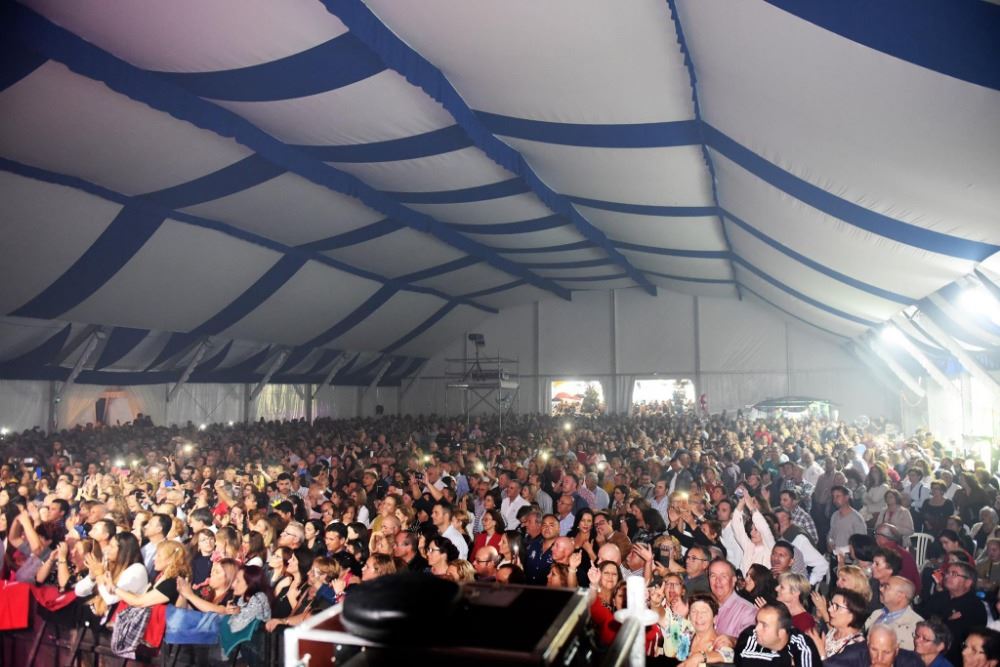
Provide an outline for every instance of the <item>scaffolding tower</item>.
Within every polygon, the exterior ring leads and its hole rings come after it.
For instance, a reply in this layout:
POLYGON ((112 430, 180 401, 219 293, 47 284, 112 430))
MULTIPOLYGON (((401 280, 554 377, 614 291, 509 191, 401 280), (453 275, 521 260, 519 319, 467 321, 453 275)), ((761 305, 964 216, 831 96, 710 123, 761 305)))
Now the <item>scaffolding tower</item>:
POLYGON ((462 406, 467 428, 471 423, 471 416, 481 406, 489 407, 489 412, 497 416, 499 422, 498 431, 502 433, 505 419, 509 420, 518 411, 519 377, 519 362, 517 358, 501 357, 498 351, 497 356, 487 356, 479 354, 481 345, 475 345, 475 357, 447 358, 445 376, 447 383, 447 390, 460 390, 462 398, 462 406))

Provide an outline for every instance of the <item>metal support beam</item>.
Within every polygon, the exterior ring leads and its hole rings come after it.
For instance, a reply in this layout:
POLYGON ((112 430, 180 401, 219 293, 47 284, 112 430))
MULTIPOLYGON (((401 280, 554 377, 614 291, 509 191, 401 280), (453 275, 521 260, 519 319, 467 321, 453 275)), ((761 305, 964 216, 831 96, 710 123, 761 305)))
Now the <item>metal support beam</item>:
POLYGON ((954 385, 934 363, 918 348, 913 343, 899 328, 896 324, 891 321, 884 326, 899 333, 894 339, 896 343, 914 358, 931 378, 943 389, 947 392, 960 396, 960 392, 954 385))
POLYGON ((370 390, 376 387, 379 382, 388 370, 392 363, 392 359, 385 361, 379 369, 372 381, 362 392, 362 397, 370 390))
POLYGON ((338 357, 335 358, 327 374, 317 388, 317 392, 324 387, 331 384, 337 372, 347 364, 348 360, 348 354, 341 352, 338 357))
POLYGON ((877 358, 869 352, 867 348, 860 344, 856 341, 852 341, 850 346, 855 355, 861 362, 867 366, 877 380, 878 380, 890 391, 895 395, 903 388, 896 379, 888 375, 877 358))
POLYGON ((199 343, 194 354, 186 366, 179 380, 171 389, 167 397, 168 404, 174 400, 182 387, 187 382, 197 365, 201 363, 211 345, 210 338, 206 338, 199 343))
POLYGON ((401 406, 402 401, 409 392, 419 378, 420 374, 426 366, 429 360, 425 359, 416 370, 405 386, 401 388, 399 395, 399 402, 401 406))
POLYGON ((948 334, 926 313, 918 312, 915 319, 923 330, 933 338, 935 342, 952 354, 967 371, 992 391, 995 397, 1000 398, 1000 384, 987 372, 948 334))
POLYGON ((101 329, 96 325, 89 325, 79 332, 50 363, 55 366, 58 366, 65 362, 69 357, 83 345, 86 344, 95 333, 101 329))
POLYGON ((867 341, 868 345, 875 354, 903 383, 912 393, 921 398, 925 396, 925 391, 916 378, 915 378, 900 365, 876 340, 873 336, 867 336, 867 341))
POLYGON ((250 402, 254 401, 259 395, 263 389, 269 382, 272 377, 286 360, 290 352, 287 348, 282 348, 274 358, 271 364, 265 374, 252 391, 250 395, 250 402))
POLYGON ((59 387, 53 400, 56 404, 60 402, 66 390, 73 384, 96 349, 100 341, 106 335, 99 329, 93 331, 85 343, 80 356, 77 360, 69 376, 59 387))
POLYGON ((303 385, 305 406, 305 419, 308 424, 312 424, 313 418, 313 403, 314 397, 312 384, 306 383, 308 384, 303 385))

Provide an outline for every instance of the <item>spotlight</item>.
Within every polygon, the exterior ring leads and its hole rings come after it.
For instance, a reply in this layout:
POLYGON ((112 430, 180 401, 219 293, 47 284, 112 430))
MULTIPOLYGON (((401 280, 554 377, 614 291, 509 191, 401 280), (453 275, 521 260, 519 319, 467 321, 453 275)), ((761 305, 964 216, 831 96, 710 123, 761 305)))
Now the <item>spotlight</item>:
POLYGON ((481 461, 477 461, 475 465, 475 470, 480 473, 484 472, 485 467, 484 465, 481 461))
POLYGON ((125 467, 126 463, 127 462, 123 459, 117 459, 114 461, 114 465, 119 468, 125 467))
POLYGON ((565 431, 571 431, 573 427, 572 423, 568 421, 563 423, 563 427, 565 431))
POLYGON ((10 431, 7 427, 0 427, 0 436, 4 436, 8 435, 10 431))
POLYGON ((1000 322, 1000 305, 988 291, 982 285, 971 286, 962 291, 959 297, 959 305, 968 312, 983 315, 996 322, 1000 322))
POLYGON ((193 445, 189 443, 183 446, 183 452, 187 454, 190 454, 193 450, 193 445))
POLYGON ((597 465, 598 470, 602 471, 606 469, 607 465, 607 463, 603 462, 599 462, 597 465))
POLYGON ((901 345, 904 340, 904 335, 893 325, 889 324, 882 328, 880 336, 884 342, 894 345, 901 345))
POLYGON ((547 461, 549 458, 549 454, 547 451, 543 451, 540 453, 540 457, 541 457, 543 461, 547 461))
POLYGON ((207 425, 203 423, 201 424, 200 424, 198 428, 200 431, 204 431, 207 429, 207 425))
POLYGON ((234 422, 232 421, 228 421, 228 426, 230 427, 234 426, 234 422))
POLYGON ((422 459, 423 463, 426 464, 430 462, 431 458, 429 455, 424 455, 422 459))

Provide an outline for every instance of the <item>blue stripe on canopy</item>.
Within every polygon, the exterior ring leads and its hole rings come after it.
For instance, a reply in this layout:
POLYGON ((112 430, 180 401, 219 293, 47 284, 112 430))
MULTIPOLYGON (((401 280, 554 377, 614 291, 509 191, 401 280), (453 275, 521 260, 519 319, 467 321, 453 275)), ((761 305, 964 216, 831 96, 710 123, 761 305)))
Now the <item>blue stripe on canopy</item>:
POLYGON ((0 92, 28 76, 48 60, 43 56, 20 48, 8 39, 0 39, 0 92))
POLYGON ((600 200, 576 196, 567 196, 572 203, 588 207, 620 213, 630 213, 653 216, 674 217, 694 217, 717 216, 719 212, 717 206, 672 206, 637 204, 600 200))
MULTIPOLYGON (((449 224, 450 228, 463 233, 493 235, 517 234, 548 230, 565 226, 571 223, 565 218, 557 214, 545 217, 515 222, 486 224, 449 224)), ((507 249, 502 249, 505 253, 510 251, 507 249)))
POLYGON ((504 181, 485 185, 453 190, 422 192, 383 192, 403 203, 422 204, 442 204, 463 203, 483 201, 531 192, 526 183, 521 178, 514 178, 504 181))
POLYGON ((390 285, 385 285, 378 290, 362 304, 326 331, 316 336, 304 344, 316 347, 324 345, 334 340, 348 331, 373 313, 398 292, 398 288, 390 285))
POLYGON ((743 284, 742 288, 762 301, 783 313, 801 322, 826 333, 841 339, 848 339, 843 334, 839 334, 816 324, 793 313, 773 302, 751 288, 743 284))
POLYGON ((229 341, 219 352, 207 360, 203 360, 194 370, 192 374, 199 373, 207 373, 216 369, 228 355, 233 345, 233 341, 229 341))
POLYGON ((401 276, 399 280, 407 282, 416 282, 478 264, 480 261, 473 257, 463 257, 455 260, 401 276))
POLYGON ((217 171, 193 180, 169 188, 147 193, 142 196, 168 208, 182 208, 224 197, 268 181, 282 174, 286 171, 256 153, 217 171))
POLYGON ((128 206, 124 207, 85 253, 51 285, 27 303, 14 311, 11 315, 44 319, 54 319, 86 300, 124 267, 160 227, 164 220, 162 215, 138 206, 128 206))
POLYGON ((219 333, 248 315, 276 292, 292 278, 306 262, 306 258, 294 255, 285 255, 241 294, 221 311, 194 329, 191 333, 197 335, 211 335, 219 333))
POLYGON ((403 228, 405 226, 388 219, 384 219, 374 223, 334 236, 300 245, 299 248, 317 251, 327 251, 347 247, 375 239, 403 228))
POLYGON ((228 367, 223 370, 237 374, 243 374, 252 373, 258 369, 268 358, 272 351, 272 345, 267 347, 252 355, 246 359, 231 367, 228 367))
POLYGON ((915 300, 900 294, 874 286, 853 278, 821 264, 797 252, 765 234, 746 222, 729 212, 724 210, 724 217, 731 222, 761 241, 785 255, 814 270, 845 284, 873 295, 905 305, 911 305, 915 300))
POLYGON ((982 261, 1000 250, 998 246, 960 238, 916 226, 870 210, 824 190, 790 173, 749 150, 710 125, 706 124, 705 129, 709 145, 729 159, 773 186, 820 211, 867 231, 905 244, 940 254, 976 261, 982 261))
POLYGON ((734 255, 733 260, 760 278, 796 298, 814 307, 844 319, 872 328, 877 327, 877 323, 830 306, 815 299, 785 284, 752 264, 738 255, 734 255))
POLYGON ((704 259, 716 259, 729 260, 731 253, 724 250, 705 250, 673 249, 663 248, 620 241, 616 241, 615 244, 618 249, 668 256, 704 259))
POLYGON ((208 72, 155 72, 154 74, 203 97, 220 100, 256 102, 292 99, 334 90, 367 78, 385 70, 384 64, 350 32, 339 36, 305 51, 273 61, 238 69, 208 72))
POLYGON ((451 312, 457 304, 454 301, 446 304, 412 330, 389 345, 382 350, 383 353, 390 353, 408 343, 418 336, 423 333, 451 312))
POLYGON ((144 369, 147 371, 158 366, 173 357, 179 354, 184 350, 195 344, 198 337, 189 333, 173 333, 152 363, 144 369))
POLYGON ((17 4, 9 10, 15 38, 28 48, 63 63, 73 72, 91 78, 132 99, 223 137, 231 137, 285 169, 333 191, 356 198, 369 207, 420 231, 431 234, 443 242, 468 254, 476 256, 502 271, 524 279, 541 288, 568 300, 569 291, 550 280, 540 277, 498 254, 491 248, 461 235, 432 217, 409 208, 352 175, 316 160, 281 142, 231 111, 195 96, 188 91, 134 66, 102 50, 24 6, 17 4))
POLYGON ((489 295, 509 290, 527 284, 522 280, 518 280, 470 293, 469 295, 463 295, 467 298, 475 298, 489 295))
POLYGON ((839 0, 835 2, 802 2, 798 0, 765 0, 771 4, 797 17, 873 49, 928 69, 995 90, 1000 90, 1000 6, 991 3, 965 0, 921 1, 903 0, 839 0))
POLYGON ((358 163, 387 162, 420 158, 435 155, 443 154, 469 147, 473 144, 466 133, 457 124, 447 127, 412 136, 390 140, 360 144, 323 146, 309 145, 301 145, 295 147, 308 155, 325 162, 358 163))
POLYGON ((475 111, 476 115, 491 132, 498 135, 555 144, 609 148, 636 148, 684 146, 699 144, 701 140, 698 120, 613 125, 562 123, 504 116, 483 111, 475 111), (613 127, 614 131, 608 131, 608 127, 613 127))
POLYGON ((0 363, 0 367, 6 370, 19 369, 32 369, 46 365, 54 361, 67 343, 73 326, 68 324, 60 330, 32 349, 19 356, 0 363))
POLYGON ((336 350, 324 349, 313 365, 306 373, 307 375, 311 375, 323 372, 329 367, 332 362, 342 354, 340 351, 336 350))
POLYGON ((124 327, 114 327, 94 367, 98 370, 108 367, 121 359, 136 347, 148 334, 149 330, 124 327))

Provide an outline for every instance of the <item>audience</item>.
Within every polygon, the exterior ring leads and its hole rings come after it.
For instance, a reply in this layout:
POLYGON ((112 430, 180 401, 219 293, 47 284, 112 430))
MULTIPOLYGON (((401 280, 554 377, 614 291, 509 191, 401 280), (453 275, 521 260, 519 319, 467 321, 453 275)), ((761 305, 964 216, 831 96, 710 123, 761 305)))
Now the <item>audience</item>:
POLYGON ((563 418, 528 415, 506 419, 502 437, 495 422, 413 417, 231 425, 157 427, 144 418, 122 427, 81 427, 47 435, 37 430, 5 435, 6 462, 0 468, 0 521, 4 576, 60 592, 73 591, 82 616, 99 628, 115 618, 112 646, 121 657, 131 657, 143 638, 135 630, 152 615, 167 613, 167 630, 211 627, 222 656, 246 642, 245 661, 257 648, 247 637, 272 635, 350 597, 354 586, 405 570, 465 582, 591 588, 594 627, 602 646, 611 643, 618 628, 612 614, 625 606, 625 577, 641 576, 658 621, 646 629, 646 654, 694 667, 703 663, 778 664, 824 659, 836 664, 996 665, 1000 649, 994 631, 982 629, 992 619, 1000 577, 1000 541, 996 511, 999 482, 977 458, 946 449, 924 431, 900 439, 879 420, 862 426, 815 419, 746 419, 742 414, 713 416, 647 407, 636 415, 580 417, 566 430, 563 418), (920 528, 934 531, 941 557, 921 577, 907 535, 920 528))

